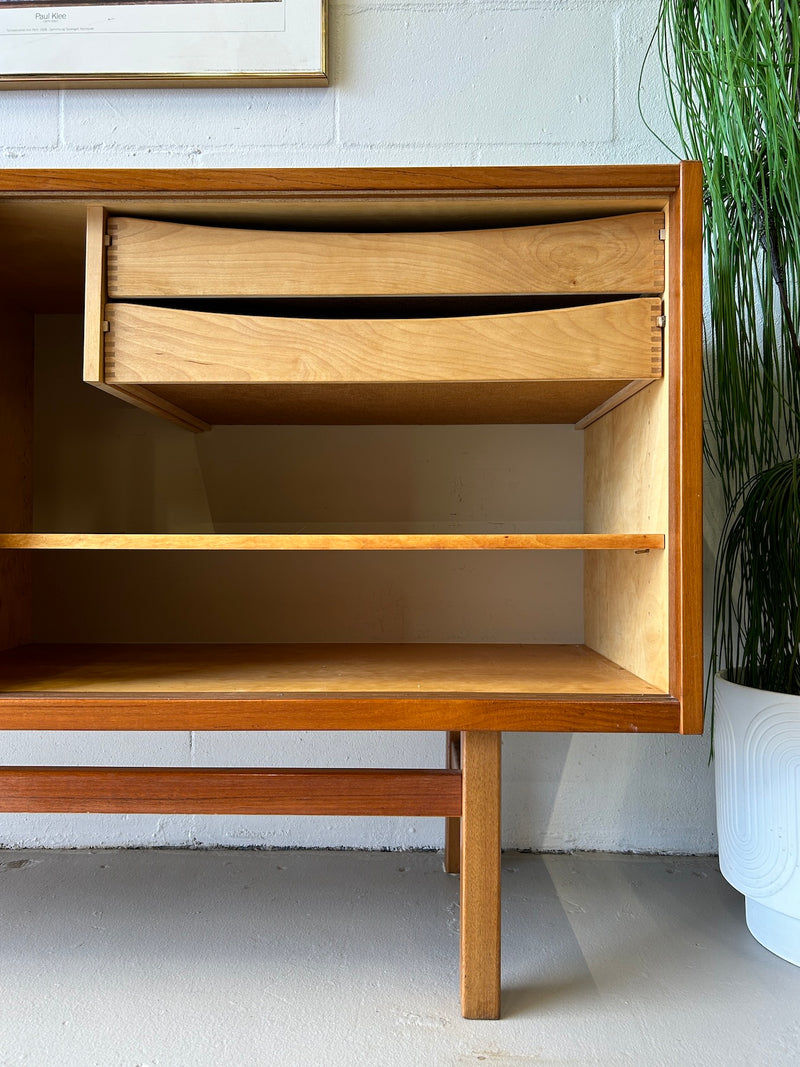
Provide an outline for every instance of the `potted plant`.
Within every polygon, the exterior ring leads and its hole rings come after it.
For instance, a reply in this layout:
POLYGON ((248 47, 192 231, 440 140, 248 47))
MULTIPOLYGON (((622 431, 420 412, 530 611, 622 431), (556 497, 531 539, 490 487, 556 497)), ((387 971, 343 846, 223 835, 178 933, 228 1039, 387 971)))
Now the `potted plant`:
POLYGON ((705 232, 708 293, 705 376, 706 458, 722 518, 713 589, 712 677, 717 676, 711 701, 721 871, 745 896, 748 929, 770 950, 800 966, 800 5, 786 0, 661 0, 657 37, 671 114, 681 138, 684 153, 703 162, 705 170, 705 232))

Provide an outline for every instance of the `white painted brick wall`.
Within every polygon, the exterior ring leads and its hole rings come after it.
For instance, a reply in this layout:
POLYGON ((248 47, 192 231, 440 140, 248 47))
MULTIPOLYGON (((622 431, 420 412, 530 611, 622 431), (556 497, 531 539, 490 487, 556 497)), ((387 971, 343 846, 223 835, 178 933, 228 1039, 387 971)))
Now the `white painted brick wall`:
MULTIPOLYGON (((11 167, 126 166, 295 166, 506 165, 663 162, 672 158, 644 127, 635 105, 640 68, 659 3, 654 0, 330 0, 332 86, 327 89, 235 91, 57 91, 0 93, 0 164, 11 167)), ((505 735, 505 844, 521 848, 706 851, 715 846, 712 785, 704 739, 562 735, 505 735)), ((11 734, 0 736, 4 763, 257 764, 440 765, 443 755, 442 736, 294 735, 47 735, 11 734)), ((206 844, 389 847, 439 846, 441 823, 427 820, 303 819, 0 815, 0 845, 64 846, 206 844)), ((645 71, 643 97, 649 120, 662 135, 669 131, 656 63, 645 71)))

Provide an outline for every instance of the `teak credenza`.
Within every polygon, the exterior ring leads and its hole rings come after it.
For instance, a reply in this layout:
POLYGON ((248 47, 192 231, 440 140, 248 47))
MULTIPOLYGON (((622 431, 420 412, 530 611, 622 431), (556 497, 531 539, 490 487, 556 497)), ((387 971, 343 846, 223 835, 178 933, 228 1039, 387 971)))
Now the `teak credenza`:
MULTIPOLYGON (((461 1008, 467 1017, 494 1018, 500 1011, 500 743, 502 731, 700 732, 702 725, 701 599, 700 168, 687 164, 639 167, 270 170, 0 170, 2 356, 0 383, 0 727, 9 730, 431 730, 447 732, 447 767, 434 770, 5 767, 0 772, 0 809, 11 812, 297 813, 441 816, 446 820, 445 869, 461 874, 461 1008), (573 424, 583 438, 583 530, 436 528, 332 528, 215 532, 103 528, 88 500, 84 529, 38 528, 34 470, 39 428, 32 368, 36 317, 84 311, 84 378, 119 400, 92 395, 92 403, 128 411, 118 400, 200 434, 215 425, 573 424), (132 554, 283 553, 508 553, 583 553, 583 643, 386 642, 377 619, 369 641, 178 643, 41 641, 45 619, 60 609, 47 594, 57 561, 104 559, 106 596, 132 554)), ((44 480, 58 482, 57 461, 44 480)))

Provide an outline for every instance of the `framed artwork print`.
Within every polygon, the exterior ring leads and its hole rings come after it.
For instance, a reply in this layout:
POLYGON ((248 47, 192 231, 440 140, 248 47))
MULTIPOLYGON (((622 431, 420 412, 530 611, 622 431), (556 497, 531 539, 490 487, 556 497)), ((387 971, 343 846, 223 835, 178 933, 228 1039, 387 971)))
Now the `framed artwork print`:
POLYGON ((327 0, 95 0, 0 0, 0 88, 12 89, 207 86, 252 87, 270 85, 327 85, 327 0))

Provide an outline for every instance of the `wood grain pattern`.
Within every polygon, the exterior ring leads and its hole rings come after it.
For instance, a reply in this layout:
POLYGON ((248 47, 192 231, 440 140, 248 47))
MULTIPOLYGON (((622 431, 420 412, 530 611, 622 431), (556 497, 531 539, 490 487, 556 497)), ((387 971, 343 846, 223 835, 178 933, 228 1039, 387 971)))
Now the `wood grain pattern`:
MULTIPOLYGON (((245 225, 284 224, 286 219, 300 220, 300 228, 339 226, 343 219, 364 220, 366 229, 407 227, 408 220, 420 219, 424 230, 445 216, 448 226, 472 219, 478 226, 531 224, 634 210, 669 210, 675 223, 681 176, 688 182, 689 170, 662 166, 594 168, 452 168, 250 171, 3 171, 0 176, 3 218, 12 221, 12 249, 24 243, 31 228, 52 231, 52 265, 30 256, 14 291, 50 307, 62 287, 58 280, 80 241, 72 216, 87 203, 101 203, 117 212, 245 225), (16 221, 23 212, 30 215, 24 226, 16 221)), ((673 507, 670 518, 670 611, 683 627, 679 650, 671 650, 671 698, 662 693, 646 695, 578 694, 471 695, 460 691, 437 699, 435 712, 412 693, 385 700, 362 693, 331 699, 297 696, 298 705, 280 696, 176 695, 151 701, 124 692, 101 714, 102 697, 25 694, 9 697, 3 709, 39 722, 51 715, 63 723, 123 721, 184 722, 256 721, 272 710, 283 724, 309 718, 313 706, 339 728, 381 717, 381 707, 391 705, 388 717, 416 728, 423 721, 490 729, 503 715, 510 723, 585 729, 590 722, 608 729, 673 728, 686 657, 696 671, 698 641, 694 616, 682 615, 694 560, 679 556, 690 549, 675 542, 677 529, 682 537, 696 525, 691 481, 681 483, 690 503, 673 507)), ((451 417, 472 422, 479 399, 452 399, 451 417)), ((675 250, 682 241, 672 225, 671 287, 666 300, 675 311, 675 250)), ((626 382, 617 382, 569 421, 576 421, 618 391, 626 382)), ((163 384, 157 397, 181 407, 168 384, 163 384)), ((275 400, 260 398, 252 407, 275 412, 275 400)), ((373 409, 386 415, 392 407, 386 394, 373 409)), ((410 399, 400 418, 419 421, 410 399)), ((567 407, 557 397, 549 407, 564 416, 567 407)), ((353 407, 358 405, 357 389, 345 383, 353 407)), ((506 389, 506 412, 512 409, 507 395, 521 389, 517 382, 506 389)), ((683 455, 684 441, 673 437, 670 447, 683 455)), ((682 410, 686 428, 692 422, 691 403, 682 410)), ((698 256, 691 248, 685 261, 687 272, 698 256)), ((24 534, 27 525, 15 523, 5 527, 24 534)), ((25 552, 3 553, 2 559, 23 558, 25 552)), ((526 421, 524 404, 517 405, 516 417, 526 421)), ((494 382, 478 389, 490 399, 494 382)), ((672 405, 681 402, 671 382, 672 405)), ((668 342, 671 350, 677 340, 674 328, 668 342)), ((674 460, 670 478, 679 477, 674 460)), ((288 417, 299 420, 296 406, 288 417)), ((224 402, 236 409, 236 397, 224 402)), ((692 315, 684 313, 687 330, 692 315)))
POLYGON ((58 197, 89 200, 121 196, 185 198, 208 196, 225 200, 235 197, 289 196, 315 194, 352 196, 446 193, 459 196, 490 193, 498 196, 512 191, 542 195, 612 193, 620 197, 639 191, 667 196, 679 186, 680 172, 677 164, 652 165, 461 167, 243 168, 196 169, 174 168, 11 168, 0 170, 0 195, 58 197))
POLYGON ((680 167, 681 183, 670 214, 675 216, 670 231, 669 254, 672 265, 669 298, 673 310, 671 330, 667 338, 672 364, 670 422, 673 428, 670 534, 673 565, 671 599, 671 626, 674 633, 673 656, 670 664, 671 690, 682 699, 681 733, 703 733, 703 663, 702 488, 703 470, 702 447, 702 169, 699 163, 683 162, 680 167))
POLYGON ((124 388, 106 383, 104 366, 105 334, 108 325, 104 317, 107 289, 107 214, 105 208, 98 205, 90 205, 87 209, 86 218, 85 292, 84 299, 84 347, 83 376, 85 381, 127 402, 180 424, 196 432, 209 429, 209 425, 191 416, 167 401, 153 396, 146 389, 124 388))
POLYGON ((576 421, 575 426, 576 430, 583 430, 626 401, 652 383, 652 379, 633 380, 627 384, 584 417, 576 421))
POLYGON ((216 314, 130 304, 107 304, 105 314, 110 326, 106 336, 105 381, 122 385, 182 382, 414 382, 606 378, 635 379, 661 375, 661 331, 655 323, 661 309, 660 300, 643 298, 551 311, 438 319, 304 319, 216 314))
POLYGON ((0 694, 20 693, 59 694, 242 694, 319 694, 323 696, 384 693, 398 695, 449 694, 582 695, 657 695, 660 690, 580 645, 472 644, 154 644, 34 645, 0 654, 0 694))
POLYGON ((534 732, 676 733, 680 725, 680 701, 668 695, 568 695, 550 694, 512 695, 456 693, 443 695, 385 694, 288 694, 284 695, 212 694, 188 695, 97 693, 57 696, 44 693, 0 693, 0 729, 21 730, 280 730, 391 730, 395 731, 490 730, 534 732))
POLYGON ((104 382, 104 309, 106 302, 106 210, 98 205, 91 205, 87 208, 86 217, 85 290, 84 297, 84 349, 83 372, 84 381, 97 385, 104 382))
POLYGON ((119 300, 164 297, 370 296, 563 293, 660 293, 664 287, 664 247, 657 234, 664 224, 663 213, 640 213, 559 224, 443 232, 391 233, 292 232, 201 226, 133 218, 109 218, 107 228, 111 243, 108 253, 107 278, 109 298, 119 300))
POLYGON ((463 1017, 474 1019, 497 1019, 500 1014, 501 970, 500 917, 501 733, 465 731, 461 741, 462 777, 462 816, 460 889, 461 1004, 463 1017))
MULTIPOLYGON (((3 336, 0 351, 0 525, 8 529, 29 530, 32 523, 33 505, 32 467, 33 461, 33 316, 26 311, 0 305, 0 330, 3 336)), ((27 553, 14 554, 0 553, 0 650, 31 641, 32 617, 31 607, 32 589, 31 563, 27 553)))
MULTIPOLYGON (((669 524, 669 459, 668 384, 659 382, 640 392, 590 426, 585 432, 584 479, 584 519, 587 530, 604 531, 625 530, 629 522, 645 530, 664 530, 669 524)), ((623 560, 613 553, 603 552, 584 557, 585 585, 584 609, 585 641, 591 647, 666 691, 669 686, 669 563, 664 553, 630 554, 623 560)))
POLYGON ((333 383, 279 384, 249 383, 242 384, 192 383, 150 385, 148 392, 185 407, 207 423, 215 425, 291 424, 310 425, 393 425, 531 423, 545 424, 562 423, 573 424, 617 393, 627 382, 617 379, 570 381, 333 383))
POLYGON ((195 551, 469 551, 519 550, 532 551, 599 550, 644 551, 664 549, 665 537, 659 534, 522 534, 518 533, 466 534, 453 533, 411 534, 162 534, 1 533, 0 549, 34 550, 195 551))
POLYGON ((435 770, 375 769, 292 769, 7 767, 0 769, 0 810, 7 812, 45 812, 235 814, 355 815, 437 817, 461 814, 461 777, 458 771, 435 770))
POLYGON ((53 169, 3 168, 0 174, 0 224, 9 247, 0 267, 5 293, 30 301, 40 310, 80 312, 82 303, 82 267, 86 203, 103 203, 115 214, 147 213, 154 216, 240 226, 311 227, 376 226, 380 227, 517 225, 637 211, 660 210, 679 184, 679 167, 678 166, 545 167, 245 169, 53 169))

